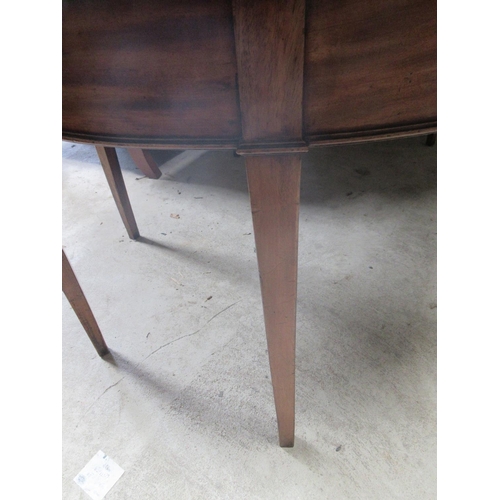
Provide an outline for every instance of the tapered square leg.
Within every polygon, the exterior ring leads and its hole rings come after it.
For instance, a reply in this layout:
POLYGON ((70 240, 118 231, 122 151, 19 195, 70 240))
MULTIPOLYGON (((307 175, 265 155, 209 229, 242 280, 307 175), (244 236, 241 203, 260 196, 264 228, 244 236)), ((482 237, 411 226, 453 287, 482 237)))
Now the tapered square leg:
POLYGON ((100 146, 95 146, 107 180, 111 190, 114 199, 128 234, 131 239, 137 239, 139 236, 139 232, 129 200, 115 148, 100 146))
POLYGON ((295 347, 298 245, 298 225, 300 189, 301 158, 297 155, 249 156, 245 158, 260 278, 265 324, 274 396, 276 408, 280 446, 291 447, 294 443, 295 411, 295 347))
POLYGON ((154 179, 158 179, 162 174, 152 156, 150 152, 146 150, 138 148, 127 148, 127 150, 137 166, 142 172, 146 177, 154 179))
POLYGON ((62 254, 62 289, 67 298, 94 346, 100 356, 103 356, 109 353, 109 351, 91 309, 81 288, 63 249, 62 254))

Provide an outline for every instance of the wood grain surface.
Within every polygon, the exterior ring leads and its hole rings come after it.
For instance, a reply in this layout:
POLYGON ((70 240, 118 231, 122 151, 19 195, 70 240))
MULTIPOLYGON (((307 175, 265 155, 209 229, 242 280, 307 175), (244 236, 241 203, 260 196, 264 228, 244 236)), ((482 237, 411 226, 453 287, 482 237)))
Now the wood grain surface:
POLYGON ((93 313, 83 292, 64 250, 62 250, 62 289, 70 304, 81 323, 96 350, 101 357, 109 353, 109 351, 93 313))
POLYGON ((108 181, 130 238, 139 236, 114 147, 123 145, 129 148, 213 149, 232 148, 245 157, 253 220, 269 354, 281 446, 293 446, 295 414, 295 348, 298 223, 301 160, 299 154, 310 147, 435 133, 437 120, 436 91, 436 0, 136 0, 63 0, 63 139, 95 143, 108 181))
POLYGON ((181 2, 169 0, 91 0, 71 1, 67 0, 63 2, 62 57, 63 75, 63 129, 68 133, 103 137, 109 135, 122 139, 133 138, 140 143, 142 138, 209 138, 226 139, 237 138, 241 135, 236 86, 236 67, 231 4, 229 0, 185 0, 181 2))
POLYGON ((271 2, 264 0, 233 0, 235 40, 237 56, 239 93, 242 125, 242 138, 245 143, 276 142, 295 140, 302 140, 302 116, 305 0, 278 0, 271 2))
POLYGON ((304 128, 309 140, 313 143, 316 135, 334 134, 340 132, 363 132, 365 136, 370 136, 370 130, 388 127, 399 127, 403 132, 406 127, 431 122, 434 127, 437 115, 436 92, 436 0, 390 0, 378 1, 356 0, 315 0, 308 3, 306 19, 306 37, 304 91, 305 95, 304 128))
POLYGON ((108 183, 119 212, 128 234, 131 239, 137 239, 140 235, 131 206, 119 163, 115 149, 102 146, 95 146, 108 183))
POLYGON ((249 156, 245 158, 257 254, 270 365, 277 416, 280 445, 284 447, 294 446, 295 404, 295 341, 296 317, 298 238, 301 160, 299 155, 277 155, 275 156, 249 156))
POLYGON ((162 174, 157 165, 150 152, 147 150, 139 148, 127 148, 128 152, 134 161, 136 165, 142 172, 145 175, 149 178, 158 179, 162 174))
POLYGON ((437 122, 436 0, 274 0, 184 0, 88 0, 74 1, 64 0, 63 5, 63 138, 72 141, 145 148, 200 149, 240 149, 246 153, 257 145, 299 151, 315 146, 433 133, 437 122))

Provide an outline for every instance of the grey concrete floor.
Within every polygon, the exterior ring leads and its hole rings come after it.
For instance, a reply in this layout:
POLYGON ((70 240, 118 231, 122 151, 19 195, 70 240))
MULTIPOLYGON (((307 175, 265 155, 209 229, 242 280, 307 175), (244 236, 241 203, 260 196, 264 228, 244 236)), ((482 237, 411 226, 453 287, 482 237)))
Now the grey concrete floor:
POLYGON ((296 446, 289 450, 278 446, 250 211, 243 160, 226 151, 191 154, 155 153, 164 174, 159 180, 144 179, 124 149, 117 150, 142 240, 129 241, 92 146, 63 143, 63 245, 112 353, 104 359, 99 358, 63 295, 63 499, 89 498, 72 480, 98 450, 104 451, 126 471, 105 498, 110 499, 434 499, 436 493, 436 147, 426 147, 422 137, 401 140, 314 150, 304 157, 301 199, 297 328, 296 446))

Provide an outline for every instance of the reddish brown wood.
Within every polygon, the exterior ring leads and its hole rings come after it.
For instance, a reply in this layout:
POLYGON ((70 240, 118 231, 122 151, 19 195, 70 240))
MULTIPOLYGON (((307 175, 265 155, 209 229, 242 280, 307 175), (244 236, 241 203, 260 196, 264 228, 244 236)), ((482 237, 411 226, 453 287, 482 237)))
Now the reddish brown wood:
POLYGON ((248 143, 240 144, 236 151, 237 156, 273 154, 283 154, 304 153, 308 152, 309 148, 304 141, 297 141, 295 142, 277 142, 267 143, 263 142, 253 143, 248 143))
POLYGON ((304 152, 308 149, 302 138, 302 116, 305 1, 301 0, 267 2, 263 0, 233 0, 240 103, 243 139, 236 153, 247 155, 245 160, 249 187, 259 269, 267 340, 278 425, 280 445, 288 447, 294 444, 295 400, 295 347, 299 192, 301 160, 299 156, 290 153, 304 152))
POLYGON ((293 445, 294 399, 294 360, 298 195, 300 158, 290 153, 306 152, 309 147, 434 133, 436 129, 436 0, 427 0, 237 0, 84 0, 79 2, 63 0, 63 139, 97 144, 110 187, 131 238, 138 234, 113 146, 183 149, 236 149, 246 160, 256 237, 266 325, 281 445, 293 445))
POLYGON ((390 127, 412 125, 436 121, 436 0, 385 0, 381 1, 355 0, 344 1, 315 0, 308 3, 306 22, 306 39, 304 85, 304 126, 306 136, 343 132, 364 132, 364 136, 370 136, 370 130, 390 127))
POLYGON ((69 131, 63 131, 62 138, 67 141, 86 144, 98 144, 110 147, 126 147, 143 148, 159 150, 184 150, 191 149, 195 150, 199 149, 208 150, 234 150, 238 147, 239 139, 233 139, 229 140, 221 139, 206 139, 172 138, 165 137, 157 138, 126 137, 117 135, 94 133, 87 134, 85 133, 76 133, 69 131))
POLYGON ((261 0, 233 0, 235 38, 237 58, 240 105, 242 117, 242 134, 244 143, 302 141, 302 116, 305 0, 276 0, 272 2, 261 0))
POLYGON ((88 0, 77 2, 66 0, 63 4, 63 137, 69 140, 127 147, 188 149, 192 148, 223 149, 241 146, 245 153, 255 144, 268 143, 268 148, 283 149, 282 141, 304 148, 302 140, 314 146, 344 143, 352 137, 355 142, 384 138, 380 131, 386 129, 388 134, 417 135, 431 133, 436 127, 436 0, 430 0, 309 0, 304 9, 304 0, 234 0, 234 6, 227 0, 140 0, 88 0))
POLYGON ((308 138, 310 148, 334 145, 351 144, 396 139, 431 133, 437 131, 437 126, 435 122, 431 122, 423 124, 402 126, 400 127, 387 127, 379 129, 371 129, 368 134, 366 130, 356 132, 352 131, 344 133, 339 133, 318 135, 308 138))
POLYGON ((237 139, 241 133, 237 99, 236 70, 231 4, 229 0, 185 0, 181 2, 161 0, 90 0, 78 1, 64 0, 62 6, 62 82, 62 113, 63 129, 69 133, 86 133, 93 136, 117 135, 121 138, 134 138, 139 141, 154 138, 201 139, 237 139))
POLYGON ((298 227, 301 160, 299 155, 277 155, 275 156, 249 156, 245 158, 254 229, 270 364, 277 416, 280 445, 285 447, 294 446, 295 401, 295 350, 298 227))
POLYGON ((128 234, 131 239, 135 239, 139 237, 139 232, 130 203, 115 149, 110 147, 96 146, 96 149, 107 180, 111 190, 114 199, 128 234))
POLYGON ((143 174, 150 178, 154 179, 158 179, 162 174, 157 165, 150 152, 144 149, 138 148, 127 148, 128 152, 134 161, 137 167, 141 170, 143 174))
POLYGON ((101 332, 90 307, 64 251, 62 249, 62 289, 69 302, 99 355, 103 356, 109 353, 109 351, 101 332))

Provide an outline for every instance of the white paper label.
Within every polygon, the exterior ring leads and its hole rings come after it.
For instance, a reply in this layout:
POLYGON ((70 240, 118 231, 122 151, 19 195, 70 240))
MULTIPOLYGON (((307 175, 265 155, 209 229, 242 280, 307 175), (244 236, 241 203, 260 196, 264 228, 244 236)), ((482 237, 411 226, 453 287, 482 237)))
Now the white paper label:
POLYGON ((112 487, 125 471, 109 457, 100 450, 88 463, 74 479, 74 481, 94 500, 102 500, 112 487))

